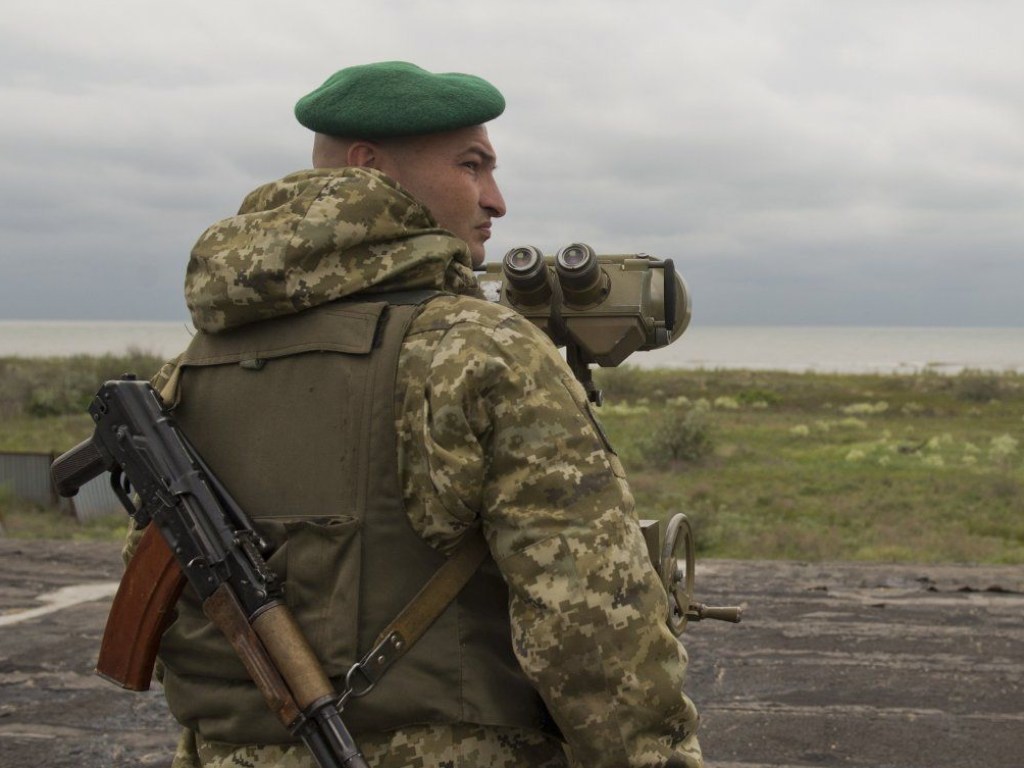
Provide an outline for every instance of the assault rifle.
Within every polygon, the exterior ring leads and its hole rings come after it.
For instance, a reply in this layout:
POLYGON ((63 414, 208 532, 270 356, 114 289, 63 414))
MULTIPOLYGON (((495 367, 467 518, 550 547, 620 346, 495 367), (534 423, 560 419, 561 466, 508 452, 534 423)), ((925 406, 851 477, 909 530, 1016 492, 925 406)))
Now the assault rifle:
POLYGON ((339 697, 283 599, 282 584, 264 561, 267 545, 169 416, 153 387, 129 376, 103 385, 89 408, 96 426, 93 437, 59 457, 51 467, 55 484, 61 496, 73 496, 81 485, 107 470, 112 474, 112 486, 139 529, 150 526, 135 557, 149 569, 152 577, 123 580, 110 614, 96 671, 128 689, 147 690, 159 641, 186 580, 200 597, 205 615, 225 634, 269 706, 286 728, 303 741, 321 768, 367 768, 365 761, 340 716, 339 697), (121 628, 140 633, 135 637, 118 636, 121 628), (144 626, 137 621, 140 606, 145 607, 144 626))

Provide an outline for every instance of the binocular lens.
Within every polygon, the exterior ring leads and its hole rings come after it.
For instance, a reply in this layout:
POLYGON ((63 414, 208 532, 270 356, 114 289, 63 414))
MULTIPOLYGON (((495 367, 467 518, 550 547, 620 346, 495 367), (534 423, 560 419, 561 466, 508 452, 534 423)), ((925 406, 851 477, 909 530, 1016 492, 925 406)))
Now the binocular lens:
POLYGON ((540 254, 535 248, 529 247, 520 247, 512 250, 507 253, 504 260, 506 268, 512 272, 521 273, 529 273, 536 267, 541 258, 540 254))
POLYGON ((581 245, 571 245, 562 250, 558 256, 558 260, 565 269, 574 271, 585 268, 593 252, 585 246, 581 245))
POLYGON ((503 260, 503 267, 508 286, 516 302, 522 304, 531 304, 540 303, 547 300, 551 293, 549 271, 543 255, 538 249, 532 246, 524 246, 515 248, 507 252, 503 260))
POLYGON ((571 303, 587 304, 596 300, 602 280, 602 274, 596 253, 590 246, 580 243, 574 243, 560 250, 556 257, 556 271, 567 300, 571 303))

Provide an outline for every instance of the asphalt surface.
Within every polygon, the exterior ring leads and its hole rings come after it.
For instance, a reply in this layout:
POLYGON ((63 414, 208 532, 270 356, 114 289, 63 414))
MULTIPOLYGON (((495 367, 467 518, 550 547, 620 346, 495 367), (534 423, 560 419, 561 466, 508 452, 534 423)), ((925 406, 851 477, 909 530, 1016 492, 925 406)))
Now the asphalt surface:
MULTIPOLYGON (((683 636, 692 661, 688 689, 702 713, 702 739, 709 767, 727 768, 864 766, 903 768, 1024 767, 1024 569, 1019 567, 913 566, 706 561, 698 566, 697 597, 708 604, 741 603, 745 610, 743 623, 692 622, 683 636)), ((109 586, 121 572, 116 546, 95 543, 0 541, 0 768, 169 765, 176 733, 158 688, 146 693, 124 693, 92 673, 109 602, 109 586), (99 585, 78 595, 82 602, 57 609, 39 597, 82 584, 99 585)))

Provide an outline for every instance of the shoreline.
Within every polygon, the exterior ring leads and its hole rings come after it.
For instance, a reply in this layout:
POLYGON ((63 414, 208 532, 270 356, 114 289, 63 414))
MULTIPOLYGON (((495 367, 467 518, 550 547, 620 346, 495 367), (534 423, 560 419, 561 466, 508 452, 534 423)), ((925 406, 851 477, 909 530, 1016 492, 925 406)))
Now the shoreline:
MULTIPOLYGON (((978 375, 1014 378, 1024 376, 1024 364, 986 368, 966 364, 940 363, 915 364, 911 363, 864 365, 846 368, 816 364, 797 364, 779 365, 751 363, 728 363, 704 364, 700 362, 665 364, 644 364, 639 360, 630 359, 621 365, 611 368, 592 366, 592 370, 599 376, 606 372, 618 370, 630 370, 657 375, 674 372, 693 374, 761 374, 771 376, 883 377, 904 378, 919 376, 955 377, 965 375, 978 375)), ((33 365, 52 365, 58 361, 80 362, 137 357, 153 357, 166 362, 176 355, 159 355, 144 346, 127 348, 119 351, 81 352, 58 354, 0 354, 0 364, 33 365)))
MULTIPOLYGON (((939 327, 917 326, 691 326, 682 338, 669 347, 633 354, 624 364, 645 370, 715 371, 744 370, 791 373, 894 374, 899 375, 929 373, 955 375, 964 371, 1024 373, 1024 327, 939 327)), ((194 332, 187 321, 26 321, 0 320, 0 358, 39 359, 143 353, 166 360, 178 354, 189 342, 194 332)))

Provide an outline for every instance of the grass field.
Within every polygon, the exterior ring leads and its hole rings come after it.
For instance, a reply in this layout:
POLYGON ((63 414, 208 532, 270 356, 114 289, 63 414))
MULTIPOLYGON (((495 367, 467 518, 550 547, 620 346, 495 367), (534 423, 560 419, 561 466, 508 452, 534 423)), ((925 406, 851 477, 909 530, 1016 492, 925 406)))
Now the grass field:
MULTIPOLYGON (((1009 374, 836 375, 741 371, 644 371, 628 368, 596 372, 607 401, 598 414, 627 468, 641 517, 661 517, 684 510, 694 522, 700 553, 714 557, 868 561, 1024 563, 1024 376, 1009 374)), ((135 355, 129 358, 78 358, 49 361, 0 360, 0 450, 62 451, 88 436, 92 426, 83 411, 99 382, 128 369, 147 376, 159 365, 156 359, 135 355)), ((95 525, 83 532, 52 511, 27 508, 0 493, 0 509, 8 535, 120 537, 121 525, 95 525)))
POLYGON ((600 379, 612 404, 603 409, 602 418, 627 467, 640 511, 652 518, 683 510, 693 519, 700 551, 715 557, 833 560, 1024 563, 1024 376, 986 374, 893 376, 794 374, 741 371, 649 372, 626 369, 603 372, 600 379), (689 412, 703 412, 702 426, 709 446, 696 460, 673 459, 665 444, 689 412))

